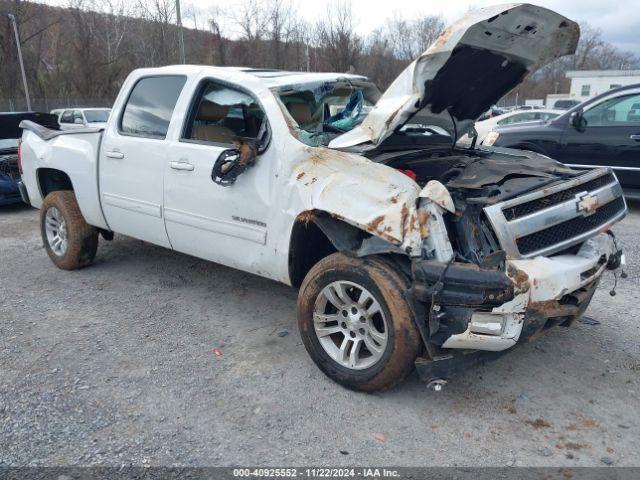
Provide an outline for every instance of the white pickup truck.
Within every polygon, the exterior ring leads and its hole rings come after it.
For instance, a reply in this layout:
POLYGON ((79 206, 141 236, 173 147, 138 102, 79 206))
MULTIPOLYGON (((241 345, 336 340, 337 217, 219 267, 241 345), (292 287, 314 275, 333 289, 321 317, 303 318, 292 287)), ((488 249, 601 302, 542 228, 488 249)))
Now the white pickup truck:
POLYGON ((577 24, 551 11, 527 4, 495 7, 474 11, 453 25, 382 93, 363 76, 334 73, 304 73, 203 66, 175 66, 136 70, 126 79, 104 130, 56 131, 25 121, 21 146, 22 192, 26 201, 41 211, 41 232, 49 257, 62 270, 89 266, 96 254, 99 235, 109 241, 115 232, 299 287, 298 324, 305 347, 318 366, 332 379, 350 388, 368 391, 393 387, 415 368, 427 380, 446 378, 450 373, 492 356, 555 325, 568 326, 585 311, 605 269, 617 270, 624 261, 610 228, 626 215, 626 204, 614 173, 607 169, 579 172, 535 152, 456 146, 456 140, 473 129, 473 121, 534 69, 575 50, 579 35, 577 24))

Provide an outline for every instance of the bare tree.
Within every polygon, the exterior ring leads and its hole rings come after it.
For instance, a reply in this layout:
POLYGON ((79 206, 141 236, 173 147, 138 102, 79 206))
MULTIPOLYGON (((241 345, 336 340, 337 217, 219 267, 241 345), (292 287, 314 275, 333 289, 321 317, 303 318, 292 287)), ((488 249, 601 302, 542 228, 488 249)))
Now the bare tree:
POLYGON ((327 68, 339 72, 346 72, 355 70, 363 50, 363 42, 361 38, 355 31, 355 25, 350 2, 345 2, 329 4, 325 18, 317 21, 315 28, 315 45, 321 68, 327 68))
POLYGON ((211 40, 212 50, 212 64, 223 66, 227 64, 227 40, 224 35, 222 28, 222 24, 221 20, 223 15, 220 9, 217 7, 210 11, 209 24, 212 36, 211 40))
POLYGON ((143 18, 149 22, 145 29, 151 33, 151 41, 145 44, 145 56, 149 58, 151 66, 164 65, 176 62, 177 58, 177 30, 175 26, 175 0, 139 0, 138 6, 140 14, 143 18))
POLYGON ((409 62, 413 60, 430 46, 444 29, 445 26, 442 18, 438 16, 423 16, 416 19, 407 19, 400 16, 396 13, 378 33, 387 41, 394 55, 398 59, 409 62))
POLYGON ((235 27, 239 36, 239 44, 235 51, 240 64, 260 67, 265 66, 264 55, 266 47, 264 43, 268 27, 268 15, 264 4, 258 0, 245 0, 228 12, 230 21, 235 27))
MULTIPOLYGON (((36 108, 52 108, 81 103, 108 104, 113 101, 124 78, 134 68, 163 65, 177 62, 177 29, 175 23, 175 0, 68 0, 65 8, 22 0, 0 0, 0 108, 22 108, 23 96, 13 32, 5 14, 12 13, 17 17, 26 71, 33 99, 45 100, 36 108)), ((292 7, 292 0, 241 0, 232 10, 213 9, 204 13, 195 6, 186 6, 185 15, 189 28, 185 28, 185 48, 189 63, 249 66, 298 70, 356 72, 366 75, 384 89, 401 71, 433 42, 444 25, 440 17, 405 18, 396 14, 366 37, 358 36, 350 2, 330 3, 324 17, 310 24, 292 7)), ((547 93, 568 91, 567 70, 586 69, 631 69, 640 66, 639 56, 621 50, 608 43, 598 29, 583 24, 581 38, 576 55, 559 59, 530 76, 516 90, 521 98, 543 98, 547 93)))

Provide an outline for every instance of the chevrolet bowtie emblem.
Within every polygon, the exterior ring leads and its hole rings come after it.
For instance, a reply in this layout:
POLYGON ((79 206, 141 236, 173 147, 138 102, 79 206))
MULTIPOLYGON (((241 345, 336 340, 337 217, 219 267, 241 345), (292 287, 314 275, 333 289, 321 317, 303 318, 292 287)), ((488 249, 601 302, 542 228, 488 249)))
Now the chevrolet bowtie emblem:
POLYGON ((582 213, 585 217, 586 216, 593 214, 597 209, 599 205, 598 201, 598 197, 594 195, 586 194, 579 198, 577 205, 577 211, 582 213))

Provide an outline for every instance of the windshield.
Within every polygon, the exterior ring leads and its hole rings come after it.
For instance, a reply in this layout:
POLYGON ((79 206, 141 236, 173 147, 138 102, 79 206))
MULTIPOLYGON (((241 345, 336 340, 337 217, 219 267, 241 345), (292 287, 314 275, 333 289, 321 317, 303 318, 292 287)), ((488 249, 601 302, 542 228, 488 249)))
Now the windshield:
POLYGON ((100 123, 107 122, 110 110, 85 110, 84 113, 86 119, 88 123, 100 123))
POLYGON ((327 146, 332 139, 352 129, 362 122, 377 101, 381 94, 377 87, 372 83, 358 79, 350 79, 345 77, 331 81, 323 81, 292 85, 276 88, 275 92, 283 104, 293 122, 292 126, 295 131, 295 136, 304 143, 311 146, 327 146))
POLYGON ((0 139, 0 150, 9 149, 14 149, 18 147, 18 139, 0 139))

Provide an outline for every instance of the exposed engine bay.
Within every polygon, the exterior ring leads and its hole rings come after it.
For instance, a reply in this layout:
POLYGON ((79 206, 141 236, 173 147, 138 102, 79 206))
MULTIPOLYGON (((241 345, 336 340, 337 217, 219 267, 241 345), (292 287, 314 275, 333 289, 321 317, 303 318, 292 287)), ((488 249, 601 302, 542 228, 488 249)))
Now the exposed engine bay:
POLYGON ((437 180, 447 188, 454 202, 456 214, 444 217, 457 261, 480 264, 490 255, 501 249, 483 212, 484 207, 574 178, 581 173, 545 156, 530 152, 522 152, 474 149, 452 149, 448 146, 408 151, 372 152, 367 156, 373 160, 400 170, 415 177, 416 182, 423 188, 430 180, 437 180))

